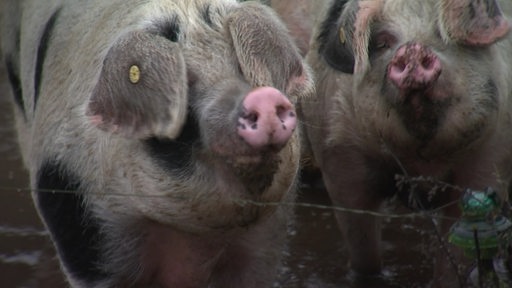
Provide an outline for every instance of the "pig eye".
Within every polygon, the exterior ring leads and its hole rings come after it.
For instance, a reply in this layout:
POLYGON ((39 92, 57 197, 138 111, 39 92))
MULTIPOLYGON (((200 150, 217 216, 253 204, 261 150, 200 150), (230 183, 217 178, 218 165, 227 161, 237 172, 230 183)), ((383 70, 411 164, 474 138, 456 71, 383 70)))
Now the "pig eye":
POLYGON ((381 31, 372 36, 370 41, 369 48, 369 54, 372 55, 381 53, 392 47, 396 44, 397 40, 395 36, 392 34, 386 31, 381 31))

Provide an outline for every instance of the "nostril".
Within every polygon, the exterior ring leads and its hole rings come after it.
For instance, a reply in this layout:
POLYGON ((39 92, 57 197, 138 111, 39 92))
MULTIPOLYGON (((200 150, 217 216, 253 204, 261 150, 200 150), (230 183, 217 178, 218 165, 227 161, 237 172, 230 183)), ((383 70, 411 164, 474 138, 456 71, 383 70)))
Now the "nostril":
POLYGON ((293 130, 296 127, 287 127, 290 126, 294 126, 292 125, 296 122, 293 122, 296 116, 294 111, 289 107, 283 106, 280 106, 276 107, 276 113, 282 125, 282 129, 286 130, 289 128, 293 130))
POLYGON ((249 113, 243 113, 243 115, 241 117, 246 120, 246 124, 252 129, 257 129, 257 124, 259 116, 260 115, 256 112, 253 112, 249 113))
POLYGON ((424 57, 421 63, 421 66, 426 70, 430 70, 434 69, 434 60, 431 56, 427 56, 425 57, 424 57))
POLYGON ((285 120, 282 120, 289 116, 289 109, 283 106, 277 106, 276 109, 276 113, 280 120, 283 121, 285 120))
POLYGON ((403 58, 401 59, 400 59, 394 63, 394 70, 395 68, 397 72, 402 72, 406 70, 407 64, 403 58))

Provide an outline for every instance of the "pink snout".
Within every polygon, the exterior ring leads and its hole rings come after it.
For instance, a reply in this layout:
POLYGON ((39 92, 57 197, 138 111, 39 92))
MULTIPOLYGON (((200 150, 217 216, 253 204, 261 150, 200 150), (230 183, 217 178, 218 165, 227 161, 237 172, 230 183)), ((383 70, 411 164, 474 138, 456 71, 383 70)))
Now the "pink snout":
POLYGON ((238 134, 244 139, 247 144, 256 149, 260 149, 271 146, 281 147, 287 143, 296 127, 297 123, 297 117, 292 103, 277 89, 270 87, 261 87, 250 92, 245 98, 242 103, 243 111, 238 120, 238 134))
POLYGON ((403 91, 426 88, 434 84, 441 73, 442 67, 440 60, 434 52, 422 44, 410 42, 405 44, 399 48, 390 63, 387 71, 389 80, 398 88, 403 91))

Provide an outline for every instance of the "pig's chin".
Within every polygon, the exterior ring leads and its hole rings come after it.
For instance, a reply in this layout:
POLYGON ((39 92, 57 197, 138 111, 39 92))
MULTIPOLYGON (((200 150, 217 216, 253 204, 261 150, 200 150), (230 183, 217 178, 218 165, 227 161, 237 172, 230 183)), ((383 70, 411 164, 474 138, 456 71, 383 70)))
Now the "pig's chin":
POLYGON ((265 153, 258 155, 240 155, 225 157, 220 157, 221 162, 236 174, 242 182, 255 187, 262 183, 252 183, 255 181, 257 182, 268 177, 272 177, 277 172, 280 162, 278 155, 274 153, 265 153))
MULTIPOLYGON (((242 183, 251 190, 262 191, 270 184, 274 174, 276 173, 281 163, 281 158, 279 154, 280 149, 273 149, 269 148, 261 150, 245 149, 241 149, 243 146, 238 149, 231 149, 229 152, 224 149, 218 150, 214 153, 218 163, 225 166, 225 167, 233 172, 242 183)), ((258 192, 253 193, 258 194, 258 192)))
POLYGON ((412 91, 405 93, 400 94, 401 104, 403 107, 405 114, 412 118, 411 120, 416 121, 420 121, 426 117, 432 117, 431 113, 437 114, 441 111, 435 108, 439 105, 438 101, 432 100, 434 99, 432 91, 426 91, 420 90, 416 91, 412 91), (428 113, 430 115, 424 115, 428 113))
POLYGON ((432 90, 419 90, 415 91, 411 91, 402 94, 398 96, 397 110, 402 120, 404 125, 411 135, 420 140, 427 141, 436 135, 439 125, 441 125, 446 117, 446 112, 449 104, 446 97, 438 95, 438 91, 432 90))
POLYGON ((257 155, 239 155, 227 157, 224 157, 225 163, 229 165, 238 170, 251 170, 257 167, 269 167, 274 165, 274 164, 279 162, 279 156, 275 153, 260 153, 257 155))

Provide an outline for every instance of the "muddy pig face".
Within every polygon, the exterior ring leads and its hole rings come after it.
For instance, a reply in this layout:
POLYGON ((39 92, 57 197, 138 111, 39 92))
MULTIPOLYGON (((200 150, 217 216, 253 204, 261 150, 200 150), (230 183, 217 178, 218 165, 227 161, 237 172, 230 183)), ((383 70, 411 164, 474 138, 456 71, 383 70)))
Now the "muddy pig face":
MULTIPOLYGON (((317 26, 307 58, 315 73, 318 98, 301 104, 307 134, 315 159, 321 170, 325 186, 334 205, 352 209, 380 210, 388 197, 406 195, 404 203, 415 208, 444 207, 438 211, 447 217, 440 222, 440 235, 447 235, 453 219, 460 217, 459 205, 460 191, 467 188, 483 190, 487 187, 495 187, 506 200, 511 174, 510 166, 512 138, 511 129, 510 74, 511 44, 508 19, 512 6, 509 1, 432 0, 420 1, 398 0, 361 0, 357 1, 327 1, 322 20, 317 26), (427 178, 452 185, 458 188, 436 189, 437 182, 421 184, 410 189, 397 182, 397 176, 427 178)), ((348 248, 351 268, 362 274, 373 274, 382 272, 381 218, 372 216, 338 212, 336 216, 348 248)), ((433 280, 436 287, 455 287, 455 270, 448 267, 445 250, 438 248, 433 280)), ((463 267, 464 260, 460 256, 455 263, 463 267)))
POLYGON ((363 130, 383 138, 393 146, 411 146, 427 157, 433 156, 430 147, 441 154, 450 153, 472 143, 493 129, 499 116, 498 111, 504 96, 508 91, 502 89, 505 85, 503 56, 495 44, 507 34, 509 27, 496 1, 336 1, 319 31, 317 47, 320 57, 334 70, 354 76, 345 78, 336 85, 347 91, 344 97, 348 97, 358 112, 354 115, 363 130))

